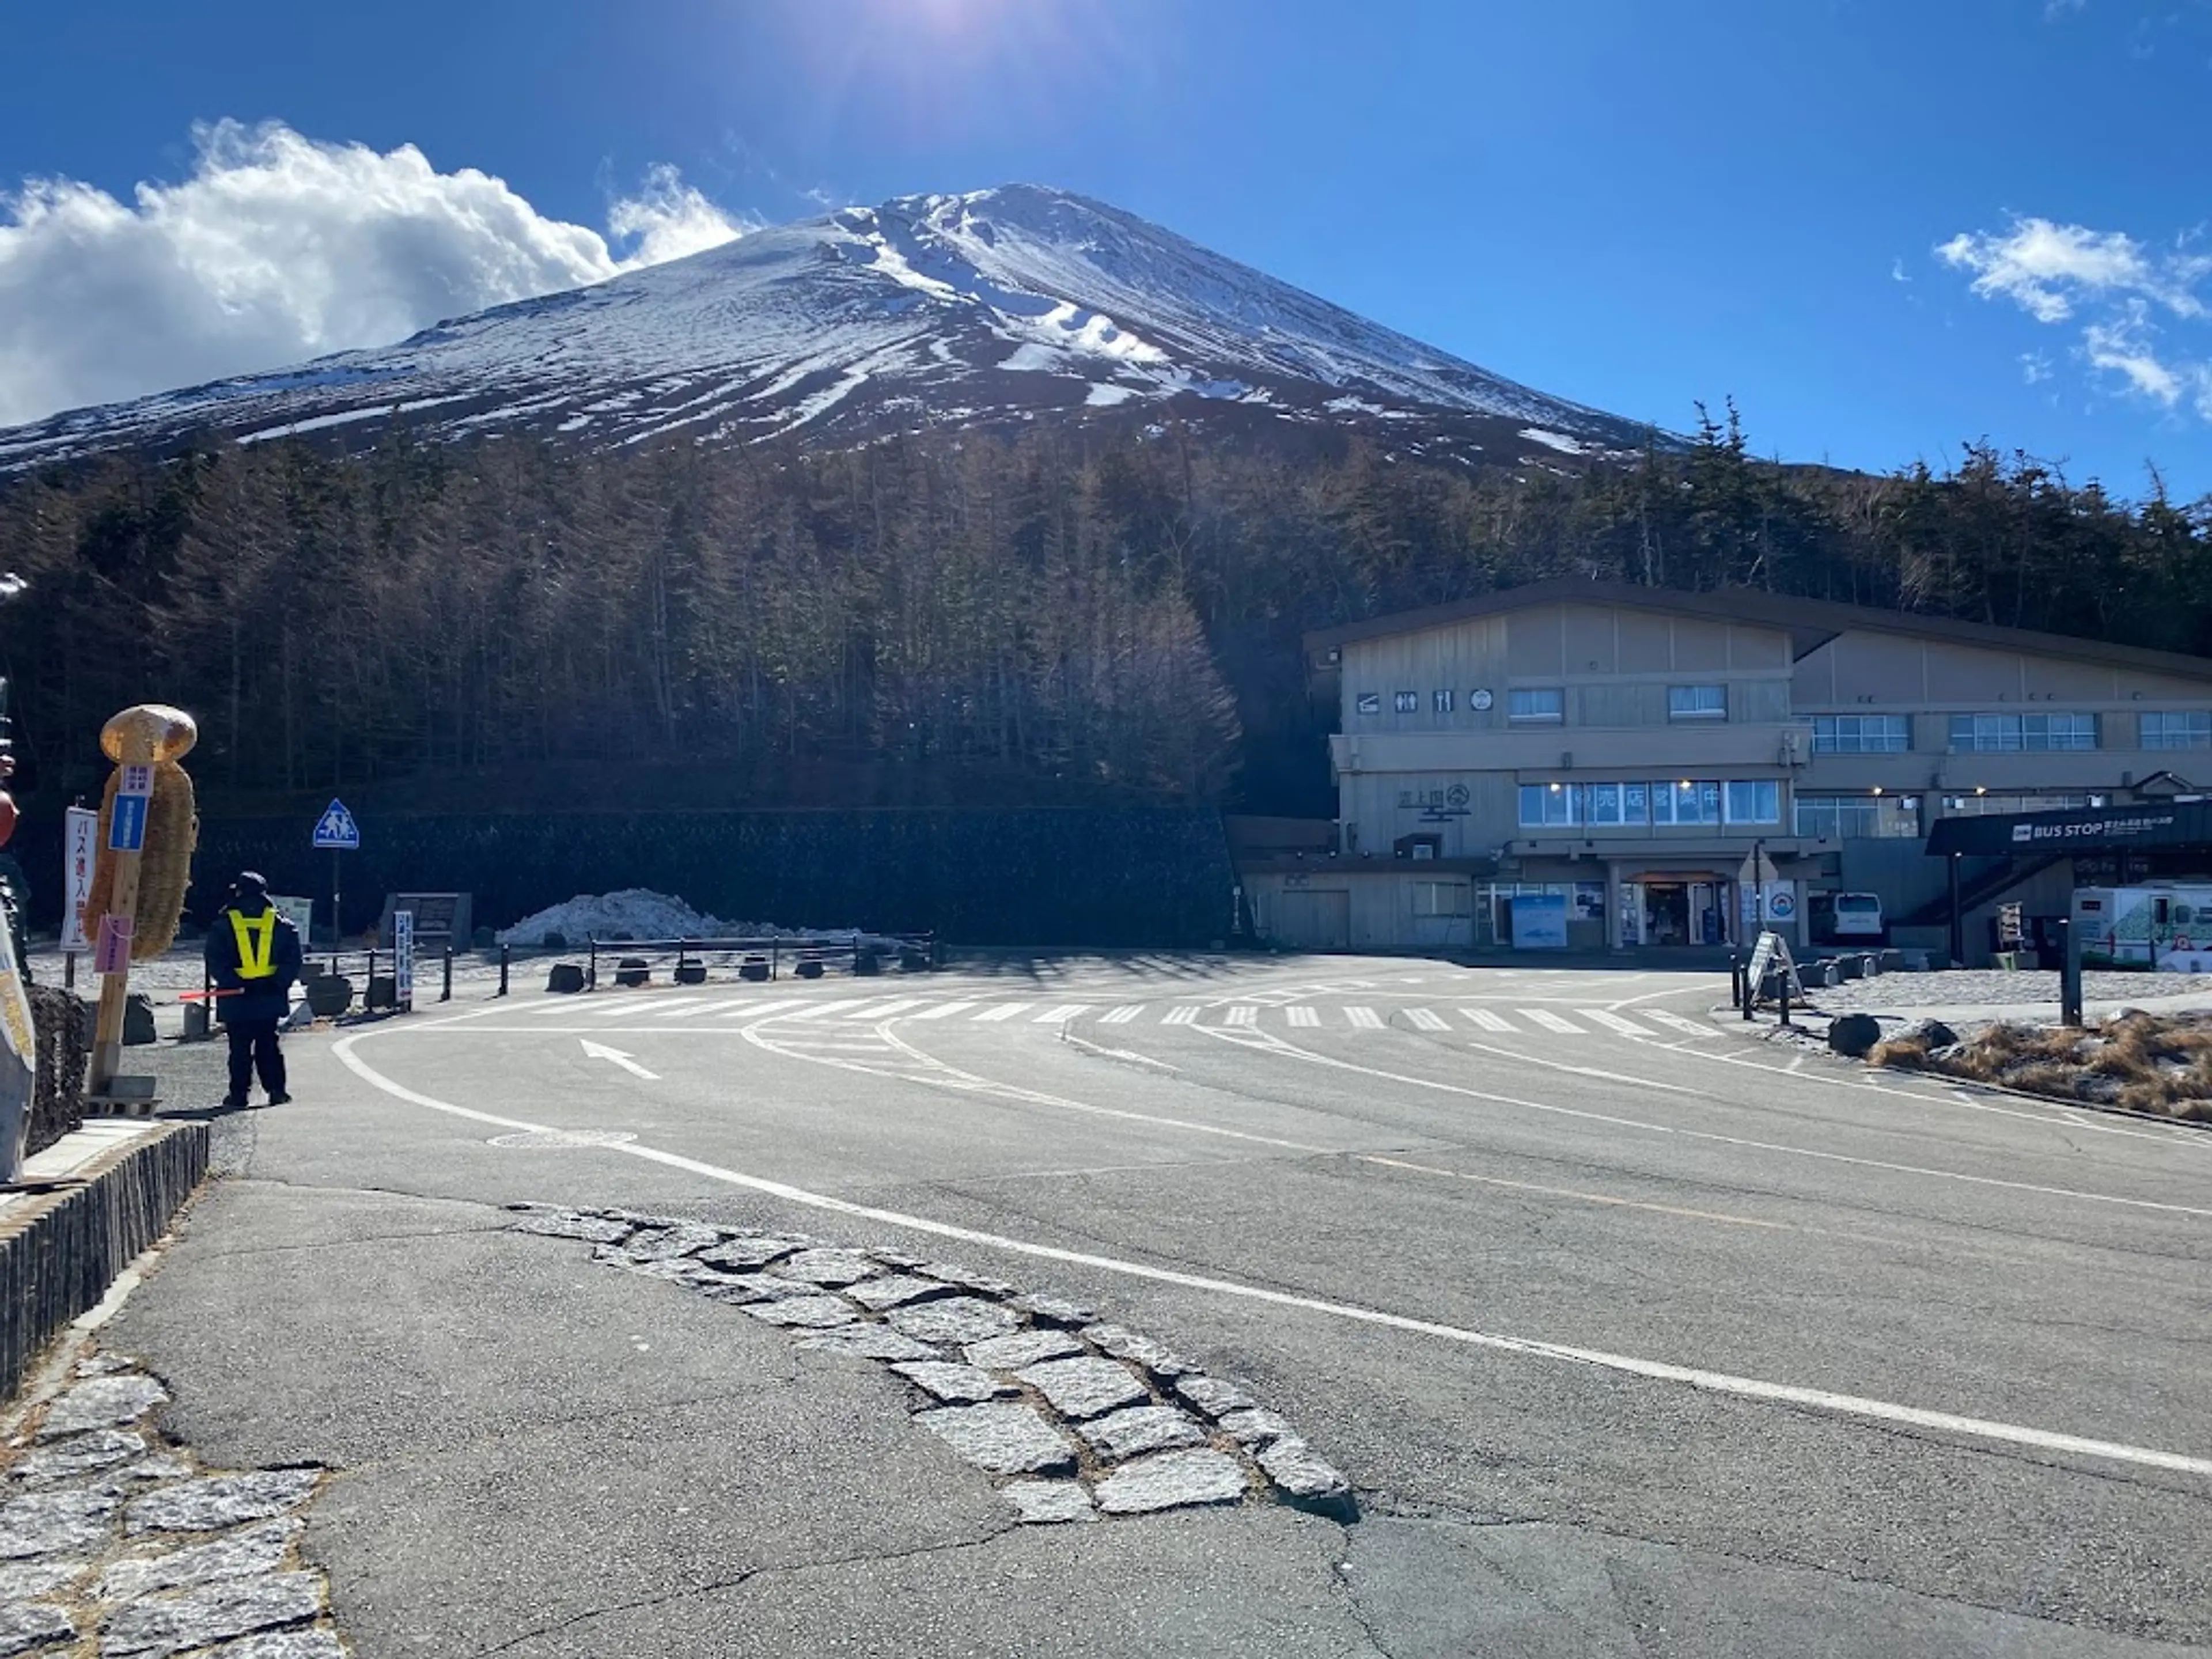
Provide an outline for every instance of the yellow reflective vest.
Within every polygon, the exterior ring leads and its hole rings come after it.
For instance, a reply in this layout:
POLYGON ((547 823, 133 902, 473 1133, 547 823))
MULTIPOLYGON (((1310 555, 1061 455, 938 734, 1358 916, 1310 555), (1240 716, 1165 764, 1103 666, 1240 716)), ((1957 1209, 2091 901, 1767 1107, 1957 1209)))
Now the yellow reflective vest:
POLYGON ((236 945, 237 974, 242 981, 271 977, 276 973, 273 960, 275 933, 278 914, 272 904, 256 917, 248 917, 234 909, 228 913, 236 945))

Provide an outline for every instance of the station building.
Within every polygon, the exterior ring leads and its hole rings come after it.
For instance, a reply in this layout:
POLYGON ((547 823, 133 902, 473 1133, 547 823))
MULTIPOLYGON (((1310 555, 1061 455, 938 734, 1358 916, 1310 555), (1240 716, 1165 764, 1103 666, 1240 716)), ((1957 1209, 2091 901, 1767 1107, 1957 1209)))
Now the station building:
MULTIPOLYGON (((1329 749, 1340 800, 1336 821, 1316 833, 1249 836, 1239 863, 1255 933, 1300 948, 1483 950, 1521 945, 1589 950, 1734 943, 1766 922, 1804 946, 1824 894, 1875 893, 1893 940, 1940 949, 1951 936, 1952 867, 1926 851, 1933 825, 1949 816, 2038 812, 2197 793, 2190 774, 2212 771, 2212 659, 1746 590, 1701 593, 1562 579, 1309 635, 1305 648, 1313 685, 1340 710, 1329 749)), ((1972 859, 1959 902, 1978 913, 2006 901, 2063 915, 2075 870, 2056 855, 1972 859)))

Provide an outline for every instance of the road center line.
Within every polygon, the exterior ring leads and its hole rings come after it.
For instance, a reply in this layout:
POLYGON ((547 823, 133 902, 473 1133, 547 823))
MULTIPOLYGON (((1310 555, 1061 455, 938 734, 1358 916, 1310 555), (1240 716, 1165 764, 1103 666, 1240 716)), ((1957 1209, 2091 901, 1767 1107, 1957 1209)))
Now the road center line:
MULTIPOLYGON (((2212 1459, 2083 1437, 2016 1425, 1550 1342, 1474 1330, 1237 1282, 1008 1237, 919 1216, 862 1205, 707 1163, 633 1141, 599 1149, 763 1194, 796 1205, 1013 1254, 1333 1317, 1495 1352, 1601 1370, 1751 1401, 1956 1435, 1969 1439, 2212 1478, 2212 1459)), ((394 1098, 434 1111, 511 1130, 546 1133, 548 1127, 459 1106, 412 1091, 379 1073, 354 1052, 366 1036, 391 1033, 356 1033, 334 1045, 336 1058, 366 1082, 394 1098)))

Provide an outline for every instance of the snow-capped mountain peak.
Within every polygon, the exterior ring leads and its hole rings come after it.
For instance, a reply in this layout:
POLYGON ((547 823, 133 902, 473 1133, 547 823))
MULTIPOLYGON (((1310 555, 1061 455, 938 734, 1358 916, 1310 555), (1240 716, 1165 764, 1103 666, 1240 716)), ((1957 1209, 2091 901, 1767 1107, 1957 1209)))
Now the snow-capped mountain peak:
POLYGON ((1497 447, 1496 459, 1633 445, 1638 429, 1613 417, 1534 392, 1372 323, 1109 205, 1041 185, 1013 185, 966 194, 908 197, 755 233, 710 251, 599 283, 443 323, 397 344, 62 416, 0 434, 0 469, 123 446, 166 444, 194 429, 222 429, 246 442, 297 432, 365 439, 393 415, 434 435, 535 429, 599 447, 670 438, 738 443, 798 434, 850 441, 891 428, 991 424, 1169 401, 1312 425, 1395 421, 1411 449, 1443 433, 1461 450, 1497 447))

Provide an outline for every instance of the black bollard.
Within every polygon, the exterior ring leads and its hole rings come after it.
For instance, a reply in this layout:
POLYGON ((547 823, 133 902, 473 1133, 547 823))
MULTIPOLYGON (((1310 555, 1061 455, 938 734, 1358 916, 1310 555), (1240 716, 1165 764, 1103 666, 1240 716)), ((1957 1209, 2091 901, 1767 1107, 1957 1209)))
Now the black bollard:
POLYGON ((499 948, 499 977, 497 995, 503 998, 509 994, 509 976, 511 946, 502 942, 499 948))
POLYGON ((445 948, 443 955, 443 979, 441 994, 440 999, 441 1002, 449 1002, 453 998, 453 955, 450 939, 445 948))

